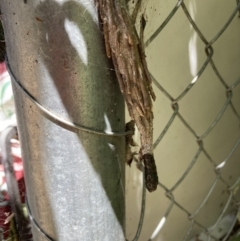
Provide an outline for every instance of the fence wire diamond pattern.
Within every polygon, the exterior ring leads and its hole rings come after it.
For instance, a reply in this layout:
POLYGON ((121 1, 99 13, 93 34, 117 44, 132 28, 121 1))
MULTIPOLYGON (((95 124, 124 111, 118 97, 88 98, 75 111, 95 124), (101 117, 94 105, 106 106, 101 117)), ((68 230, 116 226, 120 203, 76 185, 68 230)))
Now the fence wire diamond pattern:
MULTIPOLYGON (((220 164, 216 163, 210 155, 204 145, 204 140, 211 132, 221 119, 228 108, 230 108, 239 122, 240 116, 232 101, 234 93, 234 90, 238 85, 240 81, 240 76, 233 84, 228 85, 219 70, 213 59, 214 53, 214 45, 226 30, 233 20, 238 14, 240 7, 240 1, 237 0, 237 4, 230 17, 222 27, 215 35, 212 39, 208 40, 192 18, 190 13, 183 0, 179 0, 175 6, 163 22, 145 43, 145 47, 147 47, 155 40, 157 36, 161 35, 162 31, 171 21, 174 17, 176 12, 182 9, 190 24, 201 40, 205 47, 206 59, 198 71, 197 75, 191 80, 189 85, 175 98, 164 88, 164 84, 161 84, 161 80, 154 78, 153 74, 151 75, 155 86, 170 100, 173 112, 167 124, 154 143, 154 147, 156 150, 169 129, 177 118, 181 121, 195 139, 198 144, 198 149, 184 172, 175 184, 171 188, 167 188, 162 182, 160 177, 159 188, 160 189, 164 190, 166 196, 170 201, 170 203, 151 238, 149 240, 153 239, 166 221, 173 208, 176 207, 186 214, 191 224, 182 241, 190 240, 191 236, 191 232, 196 225, 205 233, 206 240, 220 240, 212 234, 224 216, 231 203, 233 202, 235 207, 235 213, 237 213, 240 200, 235 197, 236 188, 240 182, 240 176, 233 185, 229 185, 227 180, 225 180, 221 172, 232 155, 239 147, 240 141, 240 137, 235 143, 226 157, 222 160, 220 164), (191 90, 209 65, 210 65, 218 80, 224 88, 226 97, 226 99, 220 111, 206 130, 200 135, 195 131, 181 113, 179 109, 179 101, 183 99, 191 90), (176 199, 174 192, 185 179, 199 159, 200 154, 204 154, 215 172, 215 178, 205 197, 195 211, 191 212, 176 199), (196 216, 206 204, 211 196, 211 195, 219 182, 225 185, 228 195, 227 201, 223 206, 220 214, 213 225, 210 228, 205 226, 195 219, 196 216)), ((137 232, 133 241, 139 240, 139 238, 143 224, 146 196, 145 188, 143 189, 142 205, 140 219, 137 232)), ((221 240, 227 241, 237 221, 236 215, 233 221, 231 227, 221 240)))

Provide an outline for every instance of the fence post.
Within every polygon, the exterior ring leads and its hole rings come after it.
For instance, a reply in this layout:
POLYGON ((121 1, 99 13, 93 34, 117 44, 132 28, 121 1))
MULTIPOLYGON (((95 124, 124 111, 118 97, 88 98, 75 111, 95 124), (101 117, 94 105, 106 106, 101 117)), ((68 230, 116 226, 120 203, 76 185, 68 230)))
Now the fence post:
MULTIPOLYGON (((9 65, 16 80, 20 82, 23 87, 17 87, 16 82, 13 86, 20 139, 21 142, 28 201, 32 215, 45 234, 55 240, 62 241, 125 240, 123 232, 124 208, 124 155, 125 149, 124 136, 101 135, 80 130, 62 123, 56 118, 43 113, 24 93, 23 88, 29 92, 40 104, 58 116, 73 123, 95 130, 102 131, 122 132, 124 128, 124 102, 119 90, 112 66, 106 58, 101 29, 99 29, 97 13, 93 1, 85 0, 70 1, 40 0, 23 0, 19 1, 9 0, 1 0, 1 8, 6 41, 9 65)), ((32 224, 34 240, 45 240, 44 235, 32 224)))

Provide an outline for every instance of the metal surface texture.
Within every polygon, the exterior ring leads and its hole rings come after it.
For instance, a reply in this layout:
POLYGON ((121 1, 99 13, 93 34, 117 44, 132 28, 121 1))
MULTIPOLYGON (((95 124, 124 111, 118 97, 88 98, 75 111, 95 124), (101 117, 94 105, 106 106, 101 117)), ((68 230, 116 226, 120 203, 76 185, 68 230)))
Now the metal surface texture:
MULTIPOLYGON (((124 132, 124 102, 119 90, 112 67, 106 57, 101 32, 98 26, 97 14, 93 2, 89 1, 60 1, 48 0, 22 1, 4 0, 0 3, 2 11, 7 48, 8 60, 14 75, 24 88, 43 106, 62 118, 88 128, 110 132, 124 132)), ((124 137, 106 136, 86 132, 60 124, 42 112, 20 91, 14 87, 14 92, 20 138, 22 146, 28 201, 33 216, 46 234, 59 241, 86 240, 125 240, 123 235, 124 205, 124 155, 125 151, 124 137)), ((33 240, 45 240, 41 233, 33 228, 33 240)))

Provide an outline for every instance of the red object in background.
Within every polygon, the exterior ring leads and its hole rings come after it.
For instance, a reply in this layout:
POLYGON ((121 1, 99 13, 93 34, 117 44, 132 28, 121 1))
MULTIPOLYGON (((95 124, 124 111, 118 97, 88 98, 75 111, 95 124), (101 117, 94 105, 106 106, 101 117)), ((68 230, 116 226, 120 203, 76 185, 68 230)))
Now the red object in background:
MULTIPOLYGON (((24 179, 23 166, 22 159, 18 156, 13 156, 14 163, 13 166, 15 172, 15 176, 18 183, 19 191, 22 203, 26 202, 25 201, 25 184, 24 179)), ((4 172, 4 168, 2 164, 0 164, 0 185, 6 185, 6 180, 4 172)), ((4 198, 5 196, 6 200, 9 200, 9 198, 6 190, 1 190, 4 195, 4 198)))
MULTIPOLYGON (((12 233, 10 233, 10 229, 11 221, 6 218, 12 217, 12 212, 8 194, 4 168, 2 164, 1 157, 1 149, 0 151, 0 231, 3 232, 3 236, 4 240, 12 240, 11 237, 12 233)), ((23 164, 21 156, 20 145, 18 140, 11 140, 12 153, 13 161, 13 167, 15 175, 15 177, 18 183, 19 192, 21 199, 21 201, 24 205, 25 201, 25 196, 26 192, 24 179, 23 164)), ((10 77, 7 71, 6 65, 4 61, 3 63, 0 63, 0 84, 4 84, 3 83, 10 80, 10 77)), ((7 126, 11 124, 11 123, 6 122, 6 127, 1 126, 1 131, 2 130, 6 128, 7 126)), ((28 233, 25 234, 29 237, 28 233)), ((32 240, 30 239, 23 239, 26 240, 32 240)), ((0 124, 1 125, 1 121, 0 124)))
POLYGON ((0 206, 0 228, 2 233, 3 231, 3 237, 5 241, 9 236, 10 226, 10 222, 7 222, 6 224, 6 218, 11 214, 11 210, 10 203, 6 201, 1 201, 0 206))
MULTIPOLYGON (((9 239, 10 223, 11 222, 6 222, 7 217, 11 215, 12 213, 8 194, 6 188, 6 180, 4 170, 4 168, 2 164, 0 164, 0 183, 2 198, 2 200, 0 200, 0 229, 2 229, 4 239, 9 239)), ((13 166, 15 174, 16 179, 18 183, 19 191, 22 203, 25 203, 25 186, 23 169, 23 165, 21 156, 20 151, 20 147, 19 143, 12 143, 13 162, 13 166)), ((0 162, 1 160, 1 151, 0 153, 0 162)))
POLYGON ((0 64, 0 75, 5 72, 7 71, 5 62, 1 63, 0 64))

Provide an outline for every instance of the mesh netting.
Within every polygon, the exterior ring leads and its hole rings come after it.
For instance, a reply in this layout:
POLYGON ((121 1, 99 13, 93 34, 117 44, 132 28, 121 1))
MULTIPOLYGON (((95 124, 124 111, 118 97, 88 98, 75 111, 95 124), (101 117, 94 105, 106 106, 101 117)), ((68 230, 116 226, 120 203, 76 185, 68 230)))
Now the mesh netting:
POLYGON ((138 225, 133 221, 133 217, 138 220, 136 212, 140 212, 140 200, 136 209, 129 200, 133 198, 139 199, 141 190, 137 187, 142 180, 138 174, 126 177, 135 183, 127 189, 127 199, 129 216, 127 216, 127 235, 130 240, 162 240, 166 241, 179 240, 229 240, 233 230, 238 224, 237 214, 239 199, 238 189, 240 180, 239 163, 239 85, 240 80, 237 53, 236 49, 238 45, 234 40, 237 26, 239 27, 238 13, 240 5, 238 2, 222 3, 217 6, 206 1, 202 3, 181 0, 174 6, 169 2, 164 1, 160 3, 155 1, 145 4, 143 12, 148 20, 145 43, 149 66, 155 86, 157 101, 154 106, 155 119, 154 124, 156 140, 154 144, 159 176, 159 188, 156 194, 147 195, 145 219, 140 218, 140 228, 143 223, 142 233, 135 235, 131 225, 138 225))
MULTIPOLYGON (((229 65, 226 57, 220 54, 227 51, 234 55, 231 51, 232 48, 236 52, 237 45, 233 44, 235 28, 231 28, 237 24, 237 17, 240 6, 237 0, 237 5, 226 10, 224 24, 222 17, 213 19, 220 28, 210 32, 207 25, 202 25, 194 13, 198 8, 187 1, 180 0, 173 8, 166 2, 160 3, 150 2, 146 12, 147 26, 145 36, 149 36, 145 44, 149 65, 153 80, 158 101, 154 106, 155 120, 155 141, 154 145, 159 173, 159 186, 156 194, 148 195, 146 201, 144 191, 142 209, 139 228, 136 237, 134 232, 128 232, 129 239, 145 241, 151 239, 169 241, 176 240, 228 240, 238 223, 237 215, 239 203, 239 193, 240 173, 238 166, 239 142, 239 97, 239 85, 240 80, 236 58, 235 65, 229 65), (197 42, 198 47, 191 50, 190 60, 191 71, 177 68, 180 63, 186 61, 187 45, 190 50, 194 41, 197 42), (191 35, 191 41, 179 48, 186 32, 191 35), (229 44, 224 46, 220 41, 228 36, 232 38, 231 49, 229 49, 229 44), (165 48, 168 53, 168 58, 162 58, 161 54, 165 48), (169 30, 171 24, 176 26, 176 33, 169 30), (162 72, 168 72, 168 78, 164 79, 162 72), (162 23, 153 30, 154 26, 153 22, 162 23), (196 59, 203 60, 194 65, 192 64, 196 59), (146 207, 145 220, 144 219, 144 207, 146 207), (226 65, 228 71, 222 71, 226 65), (224 224, 226 218, 231 221, 224 224), (166 9, 162 12, 164 3, 166 9), (142 224, 144 229, 140 233, 142 224), (165 66, 170 66, 164 71, 165 66), (177 61, 174 56, 178 56, 177 61)), ((2 165, 1 169, 2 183, 0 206, 0 223, 2 239, 7 240, 13 240, 16 236, 16 222, 19 226, 11 205, 9 194, 4 187, 6 183, 4 170, 2 165)), ((22 167, 20 156, 14 156, 13 164, 21 198, 21 209, 24 214, 25 190, 22 167)), ((20 230, 23 235, 30 235, 28 228, 28 222, 24 221, 20 230)), ((141 205, 141 188, 137 184, 135 195, 141 205)), ((138 220, 138 215, 133 215, 129 212, 127 216, 127 223, 131 223, 129 219, 138 220)), ((206 3, 206 15, 210 20, 213 8, 209 11, 206 3)), ((141 183, 142 178, 131 183, 141 183)), ((127 187, 127 193, 131 189, 127 187)), ((142 6, 143 10, 147 6, 142 6)))

